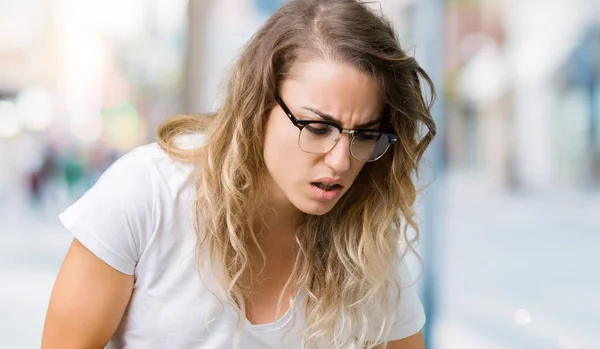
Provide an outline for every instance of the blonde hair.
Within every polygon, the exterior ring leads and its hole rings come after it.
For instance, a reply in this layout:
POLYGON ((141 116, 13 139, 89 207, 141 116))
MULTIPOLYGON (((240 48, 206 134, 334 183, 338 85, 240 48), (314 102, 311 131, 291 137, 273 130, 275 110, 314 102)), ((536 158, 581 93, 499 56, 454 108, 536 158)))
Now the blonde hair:
POLYGON ((393 29, 388 21, 373 13, 362 3, 350 0, 298 0, 289 2, 279 9, 253 37, 242 52, 227 86, 224 104, 215 114, 204 116, 180 116, 164 124, 159 130, 158 139, 160 146, 177 160, 195 163, 197 195, 194 203, 199 254, 208 255, 220 278, 216 289, 226 295, 238 312, 240 327, 246 317, 244 300, 252 290, 240 280, 250 266, 249 244, 259 247, 253 226, 255 203, 263 197, 259 174, 264 171, 263 146, 266 119, 275 104, 274 96, 294 65, 310 59, 326 59, 347 64, 371 75, 380 84, 386 105, 386 114, 382 128, 396 133, 401 140, 380 159, 365 165, 352 186, 331 211, 321 216, 306 215, 296 232, 298 249, 289 282, 292 291, 306 293, 306 326, 303 337, 304 347, 348 348, 353 346, 371 348, 381 345, 394 320, 392 309, 399 304, 400 282, 397 272, 399 242, 401 237, 411 245, 419 235, 413 207, 417 193, 414 181, 422 155, 435 134, 435 125, 430 112, 435 94, 432 82, 416 61, 401 49, 393 29), (208 135, 205 145, 194 151, 179 149, 175 142, 180 135, 204 131, 208 135), (410 226, 417 232, 414 239, 407 238, 410 226), (429 87, 429 100, 422 88, 422 81, 429 87))

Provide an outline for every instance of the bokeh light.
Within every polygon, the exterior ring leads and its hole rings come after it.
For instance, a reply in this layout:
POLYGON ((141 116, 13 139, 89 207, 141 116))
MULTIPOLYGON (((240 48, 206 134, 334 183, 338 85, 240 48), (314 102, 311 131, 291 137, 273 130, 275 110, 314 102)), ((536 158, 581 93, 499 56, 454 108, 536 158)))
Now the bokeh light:
POLYGON ((517 324, 521 325, 525 325, 530 324, 532 320, 530 315, 528 311, 525 309, 520 309, 515 312, 514 317, 515 320, 517 324))

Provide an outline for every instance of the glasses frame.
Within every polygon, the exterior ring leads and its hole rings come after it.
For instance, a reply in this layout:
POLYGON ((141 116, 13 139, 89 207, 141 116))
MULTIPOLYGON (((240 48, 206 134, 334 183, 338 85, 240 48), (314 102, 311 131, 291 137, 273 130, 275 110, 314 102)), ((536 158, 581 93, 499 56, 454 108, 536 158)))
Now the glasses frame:
POLYGON ((350 152, 353 157, 358 160, 368 162, 373 162, 381 158, 387 152, 391 145, 396 143, 399 139, 399 138, 396 134, 373 129, 346 129, 337 124, 328 121, 314 120, 300 120, 295 117, 283 100, 279 95, 275 95, 275 100, 282 109, 294 126, 297 127, 300 131, 298 138, 298 145, 300 149, 308 153, 315 154, 324 154, 332 150, 337 145, 343 134, 348 134, 350 138, 350 152), (305 150, 300 147, 300 135, 305 126, 310 125, 311 124, 321 124, 334 127, 339 130, 340 136, 335 141, 329 149, 323 152, 314 153, 305 150), (362 132, 375 133, 379 133, 387 136, 390 142, 385 150, 381 155, 376 158, 369 160, 359 158, 353 154, 352 147, 356 135, 362 132))

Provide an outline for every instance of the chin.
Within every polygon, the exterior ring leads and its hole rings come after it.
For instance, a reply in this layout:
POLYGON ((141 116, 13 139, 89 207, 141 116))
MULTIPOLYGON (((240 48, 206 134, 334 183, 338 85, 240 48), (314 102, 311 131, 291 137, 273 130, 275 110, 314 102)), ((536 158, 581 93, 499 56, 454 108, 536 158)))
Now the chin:
POLYGON ((326 214, 332 210, 335 206, 337 202, 331 203, 324 203, 313 201, 308 201, 296 206, 299 210, 306 214, 319 216, 326 214))
POLYGON ((324 215, 331 211, 331 208, 327 208, 328 209, 305 210, 301 210, 306 214, 310 215, 319 216, 324 215))

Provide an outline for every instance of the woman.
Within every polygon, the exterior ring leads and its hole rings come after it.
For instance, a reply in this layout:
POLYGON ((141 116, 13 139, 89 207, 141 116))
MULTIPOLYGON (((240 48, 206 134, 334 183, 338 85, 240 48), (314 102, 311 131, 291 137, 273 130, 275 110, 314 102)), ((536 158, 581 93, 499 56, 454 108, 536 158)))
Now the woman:
POLYGON ((118 160, 82 198, 59 216, 75 238, 58 275, 50 302, 43 337, 43 348, 120 348, 373 348, 424 349, 421 331, 425 318, 398 243, 410 226, 416 229, 413 209, 416 193, 413 177, 425 149, 435 134, 430 105, 422 95, 421 78, 434 90, 428 77, 415 61, 401 50, 390 24, 354 0, 301 0, 288 2, 256 33, 241 55, 228 86, 224 106, 211 118, 179 117, 161 126, 158 143, 139 147, 118 160), (425 125, 429 131, 421 138, 419 132, 425 125), (200 135, 205 138, 202 142, 189 143, 200 135))

